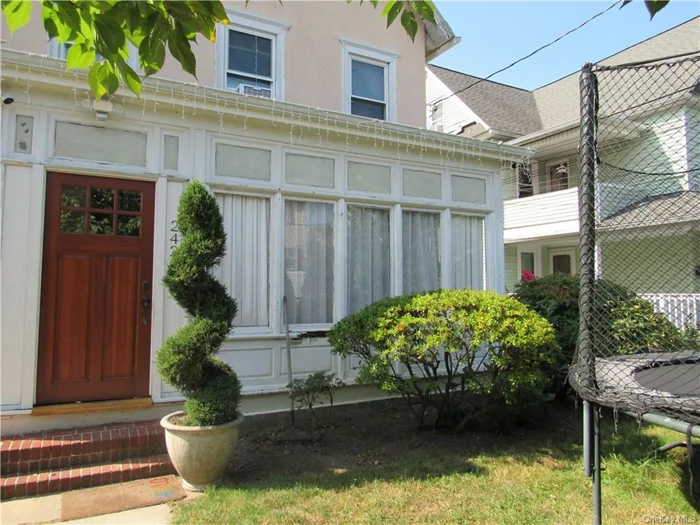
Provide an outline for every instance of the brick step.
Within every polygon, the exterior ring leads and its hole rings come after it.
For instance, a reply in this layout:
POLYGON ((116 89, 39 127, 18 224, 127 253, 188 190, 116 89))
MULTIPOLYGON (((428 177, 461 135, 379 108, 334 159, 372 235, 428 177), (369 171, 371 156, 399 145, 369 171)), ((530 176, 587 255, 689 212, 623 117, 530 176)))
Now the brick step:
POLYGON ((166 452, 164 432, 158 421, 142 422, 110 425, 21 436, 3 439, 0 443, 0 473, 3 477, 18 474, 28 474, 60 469, 112 462, 162 453, 166 452))
POLYGON ((32 496, 111 484, 171 474, 176 473, 167 454, 157 454, 144 457, 127 459, 119 462, 106 463, 79 467, 69 467, 59 470, 44 471, 39 473, 11 475, 3 478, 0 490, 0 499, 5 500, 17 497, 32 496))

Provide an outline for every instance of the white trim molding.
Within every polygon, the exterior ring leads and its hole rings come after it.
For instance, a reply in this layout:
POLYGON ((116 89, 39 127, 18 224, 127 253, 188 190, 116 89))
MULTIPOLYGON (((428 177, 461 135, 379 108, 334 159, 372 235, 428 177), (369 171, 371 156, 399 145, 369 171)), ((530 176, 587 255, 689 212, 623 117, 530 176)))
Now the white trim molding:
POLYGON ((217 24, 215 68, 215 87, 219 89, 226 89, 228 45, 230 30, 234 30, 270 39, 272 43, 272 98, 276 100, 285 100, 286 60, 286 34, 291 26, 289 22, 264 16, 240 9, 226 8, 230 22, 226 27, 222 24, 217 24))
POLYGON ((342 49, 343 112, 351 114, 352 78, 352 72, 351 61, 354 59, 385 67, 385 101, 386 107, 385 120, 389 122, 397 122, 397 100, 398 96, 397 73, 397 60, 401 55, 391 50, 344 38, 340 38, 342 49))

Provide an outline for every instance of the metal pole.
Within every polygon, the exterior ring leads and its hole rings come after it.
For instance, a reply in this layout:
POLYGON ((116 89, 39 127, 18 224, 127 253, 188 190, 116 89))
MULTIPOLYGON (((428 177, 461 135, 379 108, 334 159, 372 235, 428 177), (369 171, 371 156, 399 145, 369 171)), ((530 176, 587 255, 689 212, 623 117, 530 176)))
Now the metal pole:
POLYGON ((591 63, 583 65, 580 80, 580 94, 581 112, 579 152, 579 209, 580 231, 580 284, 579 307, 580 316, 578 346, 579 391, 586 400, 585 391, 593 388, 595 368, 591 325, 594 301, 595 265, 595 177, 596 161, 595 157, 596 143, 597 85, 591 63))
POLYGON ((594 432, 593 447, 593 525, 602 525, 602 511, 601 488, 601 442, 600 419, 600 407, 596 405, 593 408, 593 428, 594 432))
MULTIPOLYGON (((680 433, 687 434, 689 430, 692 437, 700 438, 700 425, 688 423, 675 419, 656 414, 649 413, 641 415, 641 419, 650 423, 670 429, 680 433)), ((633 418, 637 419, 637 414, 627 411, 623 411, 623 413, 633 418)))
POLYGON ((583 400, 583 454, 584 472, 587 477, 591 477, 593 472, 592 457, 592 448, 593 442, 592 438, 593 434, 592 419, 593 408, 590 402, 583 400))

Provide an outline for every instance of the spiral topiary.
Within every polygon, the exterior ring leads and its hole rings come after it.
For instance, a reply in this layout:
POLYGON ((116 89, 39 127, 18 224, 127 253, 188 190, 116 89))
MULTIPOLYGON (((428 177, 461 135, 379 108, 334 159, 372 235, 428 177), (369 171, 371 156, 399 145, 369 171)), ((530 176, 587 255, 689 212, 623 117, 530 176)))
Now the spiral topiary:
POLYGON ((189 321, 176 333, 167 339, 157 354, 156 362, 158 371, 166 383, 179 389, 186 398, 185 407, 186 417, 182 424, 193 426, 205 426, 218 425, 232 421, 237 417, 241 386, 234 370, 215 356, 230 331, 238 306, 224 286, 209 273, 221 260, 225 253, 226 235, 220 210, 214 198, 201 181, 192 181, 187 186, 179 201, 177 220, 181 236, 181 243, 173 250, 163 283, 177 303, 188 313, 189 321))

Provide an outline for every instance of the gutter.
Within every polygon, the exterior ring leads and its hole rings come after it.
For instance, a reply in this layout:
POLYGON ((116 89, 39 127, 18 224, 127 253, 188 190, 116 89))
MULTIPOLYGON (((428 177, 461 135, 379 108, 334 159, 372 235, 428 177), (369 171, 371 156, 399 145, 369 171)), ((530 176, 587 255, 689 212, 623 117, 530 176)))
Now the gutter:
POLYGON ((440 46, 427 55, 426 55, 425 59, 426 63, 431 61, 444 53, 461 42, 461 37, 455 36, 444 44, 440 46))
POLYGON ((575 128, 579 125, 579 119, 575 119, 543 130, 526 135, 520 137, 510 141, 506 144, 513 145, 520 145, 531 142, 575 128))
MULTIPOLYGON (((336 111, 258 97, 248 96, 198 84, 180 82, 157 78, 148 78, 143 82, 141 96, 139 100, 131 92, 121 87, 117 93, 124 100, 133 102, 154 101, 160 104, 186 105, 193 107, 195 99, 198 105, 195 109, 222 114, 228 114, 293 126, 321 129, 350 136, 376 140, 377 136, 388 138, 388 142, 405 146, 426 147, 429 143, 436 152, 443 151, 481 156, 499 160, 518 160, 532 153, 528 148, 472 139, 400 124, 359 117, 336 111)), ((3 50, 0 64, 14 66, 3 68, 4 78, 10 82, 14 79, 30 80, 33 85, 43 84, 88 91, 87 73, 84 69, 68 73, 64 61, 39 55, 11 50, 3 50)))

